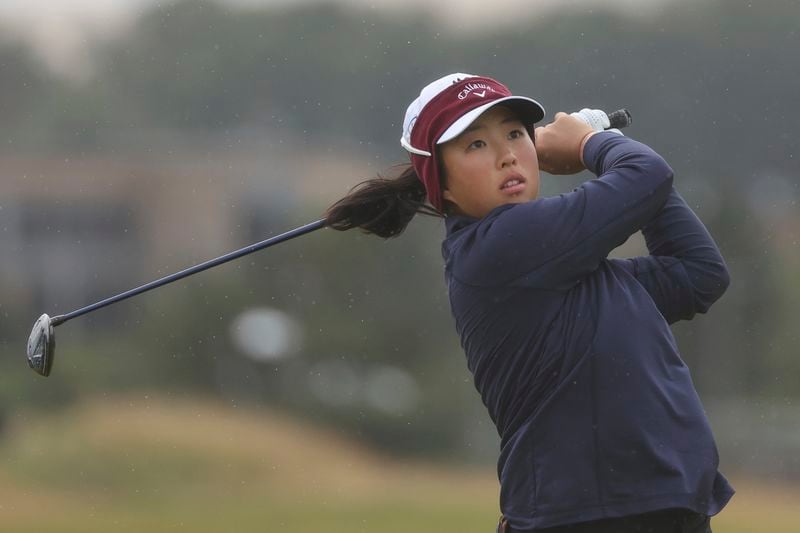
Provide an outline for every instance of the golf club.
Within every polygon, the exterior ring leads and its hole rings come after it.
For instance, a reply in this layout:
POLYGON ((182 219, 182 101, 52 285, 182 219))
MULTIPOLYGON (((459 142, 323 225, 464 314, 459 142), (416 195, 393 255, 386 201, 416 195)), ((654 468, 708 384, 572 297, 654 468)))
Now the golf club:
POLYGON ((55 355, 55 339, 54 328, 67 321, 145 292, 165 285, 268 247, 317 230, 325 226, 325 219, 320 219, 257 243, 248 246, 159 279, 117 295, 65 314, 51 317, 43 313, 35 322, 27 344, 27 358, 29 366, 36 372, 43 376, 49 376, 55 355))
MULTIPOLYGON (((294 229, 189 268, 68 313, 51 317, 46 313, 41 315, 35 322, 28 340, 27 349, 27 360, 30 367, 38 374, 46 377, 50 374, 55 356, 55 327, 74 318, 87 314, 112 304, 132 297, 222 264, 268 247, 317 230, 327 225, 324 218, 294 229)), ((631 114, 625 109, 621 109, 608 114, 610 128, 623 128, 631 124, 631 114)))

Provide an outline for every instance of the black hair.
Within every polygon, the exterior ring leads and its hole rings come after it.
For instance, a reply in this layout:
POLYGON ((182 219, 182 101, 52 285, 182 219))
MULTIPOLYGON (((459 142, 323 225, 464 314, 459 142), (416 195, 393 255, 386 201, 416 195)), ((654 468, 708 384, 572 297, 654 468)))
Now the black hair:
POLYGON ((411 164, 402 164, 392 168, 393 177, 385 177, 381 175, 358 184, 344 197, 329 207, 325 214, 326 226, 342 231, 358 227, 367 233, 371 233, 386 239, 400 235, 416 214, 438 217, 443 217, 442 213, 426 203, 426 189, 411 164))

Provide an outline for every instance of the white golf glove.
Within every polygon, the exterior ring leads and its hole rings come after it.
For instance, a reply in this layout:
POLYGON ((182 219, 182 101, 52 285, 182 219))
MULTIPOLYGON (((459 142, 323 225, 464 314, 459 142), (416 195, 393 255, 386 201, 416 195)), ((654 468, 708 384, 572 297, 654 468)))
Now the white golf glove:
POLYGON ((593 128, 596 132, 607 131, 611 131, 621 135, 623 134, 620 130, 615 128, 609 129, 610 123, 608 116, 603 110, 583 108, 580 111, 571 113, 571 116, 578 118, 593 128))

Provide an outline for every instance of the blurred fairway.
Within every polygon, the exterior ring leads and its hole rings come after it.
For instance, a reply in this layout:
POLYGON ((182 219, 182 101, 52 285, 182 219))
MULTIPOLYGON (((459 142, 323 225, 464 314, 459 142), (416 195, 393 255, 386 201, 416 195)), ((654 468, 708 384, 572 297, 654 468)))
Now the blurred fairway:
MULTIPOLYGON (((391 460, 331 432, 321 431, 268 411, 243 409, 208 401, 130 396, 86 402, 52 417, 19 412, 6 427, 0 471, 0 529, 4 532, 228 531, 359 532, 387 533, 416 532, 491 533, 497 517, 497 483, 492 469, 472 471, 391 460)), ((713 523, 715 533, 800 532, 800 489, 733 479, 739 491, 730 505, 713 523)))

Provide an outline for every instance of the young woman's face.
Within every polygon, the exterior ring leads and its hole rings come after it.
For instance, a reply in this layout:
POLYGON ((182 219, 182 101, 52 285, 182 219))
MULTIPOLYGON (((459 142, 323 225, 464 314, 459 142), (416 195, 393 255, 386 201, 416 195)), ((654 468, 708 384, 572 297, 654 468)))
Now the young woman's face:
POLYGON ((446 182, 443 198, 455 204, 460 213, 478 218, 484 217, 493 209, 501 205, 532 201, 539 195, 539 163, 533 143, 524 125, 511 110, 501 106, 491 108, 474 122, 459 136, 441 146, 441 156, 444 167, 446 182))
POLYGON ((494 208, 505 204, 531 201, 538 196, 540 179, 537 155, 534 145, 524 125, 513 112, 499 105, 491 108, 472 123, 469 128, 456 138, 440 146, 440 155, 443 162, 446 181, 443 198, 455 205, 459 213, 478 218, 482 218, 494 208))

